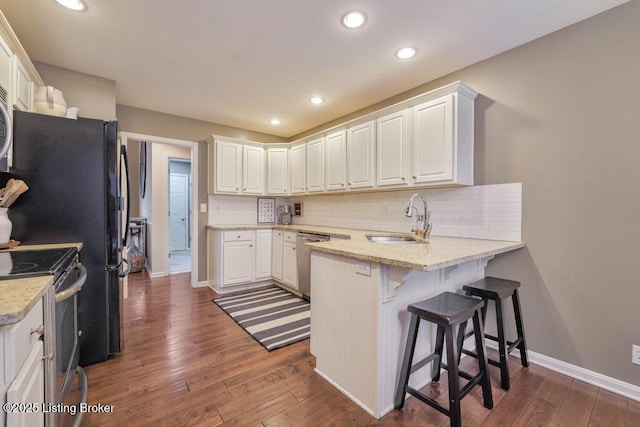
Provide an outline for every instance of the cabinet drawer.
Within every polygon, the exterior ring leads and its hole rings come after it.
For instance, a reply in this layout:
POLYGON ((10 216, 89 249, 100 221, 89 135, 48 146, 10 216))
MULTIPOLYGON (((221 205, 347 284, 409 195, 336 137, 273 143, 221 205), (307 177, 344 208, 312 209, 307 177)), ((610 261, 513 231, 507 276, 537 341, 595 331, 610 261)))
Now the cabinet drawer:
POLYGON ((38 333, 34 332, 43 325, 43 304, 41 299, 30 311, 23 320, 15 324, 9 326, 3 331, 4 339, 5 379, 11 381, 19 371, 23 363, 31 350, 33 343, 39 340, 40 336, 38 333))
POLYGON ((295 243, 296 242, 297 234, 298 233, 290 232, 284 232, 284 241, 287 242, 291 242, 295 243))
POLYGON ((225 231, 223 238, 225 242, 234 241, 241 241, 254 240, 254 230, 238 230, 234 231, 225 231))

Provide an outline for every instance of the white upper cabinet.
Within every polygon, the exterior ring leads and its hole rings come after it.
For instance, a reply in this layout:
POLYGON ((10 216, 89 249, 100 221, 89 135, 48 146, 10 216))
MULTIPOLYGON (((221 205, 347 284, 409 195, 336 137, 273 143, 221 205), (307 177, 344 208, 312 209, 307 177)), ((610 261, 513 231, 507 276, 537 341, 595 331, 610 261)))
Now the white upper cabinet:
POLYGON ((307 147, 306 166, 307 192, 320 192, 324 190, 324 137, 307 142, 307 147))
POLYGON ((306 190, 306 144, 299 144, 290 148, 290 165, 291 193, 304 193, 306 190))
POLYGON ((474 100, 475 94, 471 94, 472 98, 464 91, 443 96, 416 106, 412 110, 412 179, 414 185, 443 184, 473 185, 473 161, 474 153, 473 132, 474 100))
POLYGON ((215 179, 214 188, 214 193, 227 194, 252 194, 259 195, 264 194, 265 184, 265 161, 264 148, 256 144, 245 143, 216 139, 214 145, 214 161, 210 162, 213 166, 215 179))
POLYGON ((477 93, 462 82, 456 82, 363 116, 331 129, 329 134, 320 134, 286 145, 269 146, 253 142, 214 137, 216 144, 210 158, 209 188, 215 193, 269 195, 307 194, 326 192, 362 191, 410 187, 473 185, 474 149, 474 104, 477 93))
POLYGON ((381 186, 400 185, 407 184, 408 125, 408 115, 407 110, 402 110, 377 119, 377 185, 381 186))
POLYGON ((289 149, 286 147, 280 147, 278 148, 267 148, 267 194, 283 195, 288 193, 289 183, 289 149))
POLYGON ((241 192, 242 170, 242 145, 236 143, 221 141, 215 141, 215 175, 216 179, 215 188, 216 192, 221 193, 227 193, 238 194, 241 192))
POLYGON ((326 172, 325 176, 326 188, 328 191, 335 190, 345 190, 347 179, 347 159, 346 136, 345 130, 327 135, 325 145, 325 162, 326 172))
POLYGON ((242 147, 243 152, 242 173, 243 180, 242 191, 245 194, 255 194, 260 195, 264 193, 264 169, 265 165, 264 156, 264 150, 262 147, 246 146, 246 145, 242 147))
POLYGON ((453 173, 453 94, 422 104, 413 108, 413 133, 412 138, 413 182, 418 183, 451 180, 453 173))
POLYGON ((375 143, 374 137, 375 127, 375 122, 371 121, 360 125, 352 127, 347 130, 347 155, 348 163, 347 168, 349 189, 370 188, 374 187, 375 143))
POLYGON ((15 56, 14 79, 15 84, 14 89, 14 94, 15 96, 14 103, 17 109, 30 112, 33 111, 33 95, 34 91, 33 86, 33 82, 31 77, 22 64, 17 56, 15 56))

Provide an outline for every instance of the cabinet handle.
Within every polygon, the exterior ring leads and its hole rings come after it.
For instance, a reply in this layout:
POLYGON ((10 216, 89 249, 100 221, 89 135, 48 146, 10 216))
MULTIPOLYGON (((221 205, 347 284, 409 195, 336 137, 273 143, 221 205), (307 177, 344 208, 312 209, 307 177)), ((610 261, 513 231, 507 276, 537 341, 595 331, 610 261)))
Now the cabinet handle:
POLYGON ((32 328, 30 333, 32 334, 36 334, 40 336, 42 336, 44 333, 44 325, 41 325, 34 329, 32 328))
POLYGON ((250 247, 253 247, 253 244, 251 244, 250 247))
POLYGON ((417 176, 416 176, 411 177, 415 180, 416 178, 417 180, 417 176))
POLYGON ((54 354, 53 352, 49 352, 49 353, 43 356, 42 355, 42 360, 53 360, 54 356, 54 354))
POLYGON ((401 178, 403 181, 407 179, 404 177, 401 178))

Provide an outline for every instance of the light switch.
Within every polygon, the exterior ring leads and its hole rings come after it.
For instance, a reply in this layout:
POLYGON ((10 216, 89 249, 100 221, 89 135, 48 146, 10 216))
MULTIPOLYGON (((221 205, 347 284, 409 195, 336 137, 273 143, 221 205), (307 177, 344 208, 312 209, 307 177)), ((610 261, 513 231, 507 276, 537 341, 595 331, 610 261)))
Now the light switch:
POLYGON ((201 203, 200 206, 200 212, 202 213, 206 213, 207 211, 207 204, 205 203, 201 203))

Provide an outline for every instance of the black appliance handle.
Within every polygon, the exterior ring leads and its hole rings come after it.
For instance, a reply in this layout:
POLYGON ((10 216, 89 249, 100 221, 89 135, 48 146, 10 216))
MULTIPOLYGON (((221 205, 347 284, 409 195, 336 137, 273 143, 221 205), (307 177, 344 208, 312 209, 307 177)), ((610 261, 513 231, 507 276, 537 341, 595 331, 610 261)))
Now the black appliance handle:
POLYGON ((79 292, 82 287, 85 283, 87 278, 87 270, 82 264, 78 263, 74 267, 80 271, 80 275, 73 284, 63 291, 55 294, 55 304, 59 303, 71 297, 79 292))
MULTIPOLYGON (((128 236, 130 217, 130 182, 128 160, 126 146, 121 145, 121 154, 124 163, 126 176, 126 187, 127 191, 126 202, 126 221, 123 227, 123 232, 122 243, 123 247, 126 247, 128 243, 128 236)), ((119 177, 120 183, 119 181, 120 189, 122 186, 122 168, 121 166, 119 177)))

